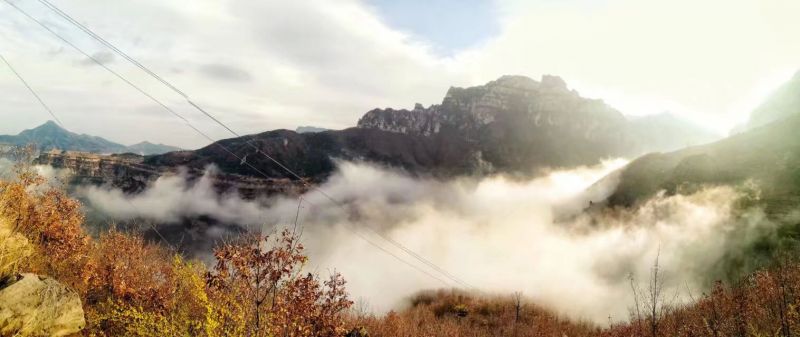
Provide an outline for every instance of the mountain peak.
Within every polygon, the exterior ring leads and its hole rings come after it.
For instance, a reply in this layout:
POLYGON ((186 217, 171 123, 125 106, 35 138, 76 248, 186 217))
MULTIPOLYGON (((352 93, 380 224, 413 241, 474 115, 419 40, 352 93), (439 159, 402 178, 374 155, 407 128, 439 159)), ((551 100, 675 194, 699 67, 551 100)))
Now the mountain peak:
POLYGON ((49 120, 34 129, 35 130, 61 130, 66 131, 66 130, 53 120, 49 120))
POLYGON ((538 86, 538 82, 529 77, 520 75, 503 75, 494 82, 496 83, 513 86, 526 87, 533 87, 538 86))
POLYGON ((566 90, 568 85, 566 83, 560 76, 548 75, 547 74, 542 76, 541 81, 541 86, 547 88, 561 89, 566 90))
POLYGON ((37 138, 46 135, 50 137, 65 137, 76 136, 69 131, 65 129, 55 122, 49 119, 48 121, 34 128, 30 129, 24 130, 19 134, 20 136, 37 138))
POLYGON ((143 155, 159 154, 167 152, 180 150, 180 148, 159 144, 154 144, 146 141, 129 147, 107 140, 103 138, 84 134, 77 134, 65 129, 53 120, 48 121, 34 128, 25 130, 14 136, 0 136, 3 142, 16 145, 36 144, 39 149, 44 151, 53 149, 99 153, 102 154, 131 152, 143 155))

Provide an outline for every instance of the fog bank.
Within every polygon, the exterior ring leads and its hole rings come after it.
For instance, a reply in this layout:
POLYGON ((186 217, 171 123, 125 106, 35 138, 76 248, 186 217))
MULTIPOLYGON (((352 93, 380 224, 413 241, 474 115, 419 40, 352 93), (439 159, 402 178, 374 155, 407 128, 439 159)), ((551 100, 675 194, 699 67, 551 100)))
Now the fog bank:
MULTIPOLYGON (((299 221, 303 231, 303 240, 311 259, 309 270, 325 274, 334 269, 343 273, 353 298, 364 298, 377 313, 400 307, 406 297, 422 289, 459 286, 452 282, 444 284, 403 264, 355 235, 354 230, 419 267, 426 267, 365 228, 369 227, 400 243, 482 291, 504 293, 519 291, 548 307, 575 318, 584 318, 600 323, 626 319, 633 301, 628 274, 644 283, 657 254, 667 285, 697 290, 705 288, 707 274, 727 251, 743 246, 766 225, 762 215, 757 209, 744 214, 733 211, 738 195, 732 188, 710 188, 689 196, 657 196, 635 210, 582 210, 606 197, 617 184, 612 178, 592 185, 626 163, 622 160, 611 160, 596 166, 553 171, 525 182, 499 176, 482 179, 459 179, 447 182, 412 178, 394 171, 363 164, 340 163, 338 171, 321 188, 342 204, 336 205, 314 191, 304 196, 299 221)), ((217 195, 212 188, 213 169, 190 185, 182 174, 161 178, 143 193, 132 197, 113 189, 90 187, 80 192, 92 207, 118 219, 147 218, 163 223, 175 223, 186 217, 212 217, 224 223, 236 223, 252 229, 269 231, 293 224, 299 199, 286 197, 249 201, 232 194, 217 195)), ((221 227, 207 232, 211 240, 223 235, 221 227)), ((689 298, 683 290, 678 299, 689 298)))

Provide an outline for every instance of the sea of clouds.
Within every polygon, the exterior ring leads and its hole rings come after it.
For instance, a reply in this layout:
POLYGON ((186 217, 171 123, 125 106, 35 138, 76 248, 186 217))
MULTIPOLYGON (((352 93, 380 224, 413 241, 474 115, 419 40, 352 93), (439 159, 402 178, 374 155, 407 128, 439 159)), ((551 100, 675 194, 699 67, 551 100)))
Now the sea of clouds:
MULTIPOLYGON (((408 297, 421 290, 446 287, 473 288, 485 293, 506 294, 519 291, 538 303, 570 317, 603 323, 628 319, 634 299, 630 278, 645 287, 656 258, 671 302, 687 301, 708 287, 709 277, 725 254, 741 248, 772 227, 758 208, 744 212, 737 209, 738 192, 730 187, 707 188, 690 195, 656 196, 633 209, 606 209, 600 204, 616 187, 619 169, 627 162, 618 158, 594 166, 552 170, 529 180, 500 176, 446 180, 415 178, 400 172, 369 164, 340 162, 336 173, 318 187, 338 202, 332 202, 317 191, 311 191, 299 198, 286 196, 247 200, 233 192, 220 194, 213 189, 213 167, 200 179, 189 179, 183 174, 163 176, 141 193, 132 196, 110 187, 79 187, 77 194, 90 209, 115 222, 142 218, 167 227, 188 218, 212 218, 216 220, 204 234, 210 242, 236 234, 224 225, 234 224, 248 230, 270 233, 294 225, 296 217, 310 261, 306 269, 324 275, 336 270, 346 277, 351 295, 378 313, 403 307, 408 297), (455 282, 390 243, 395 241, 444 270, 464 283, 455 282), (414 264, 421 272, 405 263, 414 264)), ((50 177, 61 177, 64 173, 45 167, 36 168, 50 177)), ((208 259, 209 252, 198 256, 208 259)))

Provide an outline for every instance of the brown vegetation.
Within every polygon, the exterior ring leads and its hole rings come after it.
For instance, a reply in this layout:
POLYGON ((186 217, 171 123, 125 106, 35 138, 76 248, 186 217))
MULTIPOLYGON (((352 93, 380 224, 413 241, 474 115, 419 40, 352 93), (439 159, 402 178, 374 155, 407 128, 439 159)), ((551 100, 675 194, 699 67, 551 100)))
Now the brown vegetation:
POLYGON ((211 270, 200 262, 188 261, 158 244, 148 243, 140 236, 111 229, 97 238, 89 237, 82 228, 83 220, 80 203, 23 166, 18 166, 16 179, 0 180, 0 240, 0 275, 5 283, 19 272, 31 272, 50 276, 77 291, 86 314, 87 327, 81 334, 88 336, 337 336, 345 333, 344 316, 351 303, 347 297, 345 282, 338 273, 325 282, 314 275, 300 275, 300 270, 306 260, 302 247, 287 230, 273 238, 265 236, 246 237, 224 245, 215 251, 217 265, 211 270))
POLYGON ((673 336, 775 336, 788 337, 800 334, 800 264, 783 259, 773 267, 755 273, 734 284, 717 283, 690 304, 676 304, 664 296, 657 262, 643 290, 632 280, 635 303, 631 303, 631 316, 627 322, 601 327, 589 323, 570 321, 523 299, 519 293, 507 296, 487 296, 452 290, 421 293, 410 299, 408 309, 382 315, 352 312, 343 278, 336 272, 326 281, 301 270, 307 261, 302 245, 289 230, 271 236, 251 235, 222 245, 215 250, 216 264, 210 268, 199 262, 187 260, 160 245, 147 242, 140 236, 111 229, 93 239, 82 230, 83 217, 79 203, 29 170, 19 168, 17 178, 0 182, 0 285, 20 272, 31 272, 50 276, 79 293, 88 324, 81 334, 88 336, 453 336, 640 336, 644 337, 673 336))

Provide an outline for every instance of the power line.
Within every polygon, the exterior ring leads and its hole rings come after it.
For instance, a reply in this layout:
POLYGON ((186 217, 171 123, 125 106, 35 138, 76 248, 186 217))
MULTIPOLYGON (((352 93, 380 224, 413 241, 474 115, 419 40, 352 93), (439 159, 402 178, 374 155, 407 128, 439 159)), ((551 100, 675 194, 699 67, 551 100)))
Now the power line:
MULTIPOLYGON (((194 126, 188 120, 142 89, 124 77, 78 47, 8 0, 3 0, 8 4, 42 27, 65 43, 120 79, 163 108, 185 122, 185 124, 213 143, 218 145, 227 152, 243 162, 266 178, 271 178, 259 170, 194 126)), ((140 68, 166 85, 185 98, 191 105, 238 137, 242 137, 240 135, 225 125, 209 113, 190 100, 184 93, 148 69, 125 54, 124 58, 132 62, 140 68)), ((346 224, 352 228, 355 234, 372 245, 403 263, 447 285, 448 283, 417 266, 401 258, 397 255, 370 240, 351 225, 346 224)), ((290 169, 253 145, 249 139, 245 139, 247 143, 276 164, 297 178, 303 184, 319 192, 338 205, 343 207, 343 205, 337 202, 325 192, 310 184, 290 169)), ((120 53, 124 54, 115 47, 95 34, 89 34, 105 45, 120 53)), ((397 246, 397 242, 387 238, 373 229, 366 227, 382 238, 397 246)), ((464 284, 458 280, 452 279, 448 273, 442 273, 457 283, 464 284)), ((409 252, 408 248, 401 245, 400 249, 409 252)), ((436 266, 436 271, 443 272, 440 268, 436 266)), ((419 254, 411 254, 419 259, 419 254)), ((78 23, 72 19, 67 19, 71 22, 78 23)), ((49 8, 53 9, 54 5, 50 4, 49 8)), ((433 263, 422 261, 428 265, 433 263)))
POLYGON ((40 104, 53 118, 58 124, 64 127, 63 123, 61 122, 51 109, 40 97, 36 92, 27 82, 21 75, 8 61, 1 53, 0 58, 16 76, 23 84, 36 99, 40 104))
MULTIPOLYGON (((0 58, 11 70, 23 84, 24 84, 37 100, 47 111, 55 120, 60 126, 66 129, 65 125, 59 119, 52 110, 41 98, 37 93, 26 81, 14 68, 2 54, 0 54, 0 58)), ((150 225, 153 230, 159 237, 162 241, 163 244, 167 245, 169 249, 176 250, 166 239, 159 231, 154 224, 150 223, 150 225)), ((138 212, 140 212, 136 206, 128 200, 123 198, 126 202, 138 212)))
MULTIPOLYGON (((103 38, 51 3, 47 0, 40 0, 38 1, 66 20, 70 22, 96 40, 121 56, 165 85, 184 98, 189 104, 235 136, 242 137, 241 135, 225 124, 212 114, 191 100, 188 95, 166 80, 103 38)), ((245 142, 261 154, 277 165, 292 176, 311 189, 321 194, 334 203, 343 208, 343 205, 321 189, 308 183, 305 179, 282 163, 263 151, 248 138, 244 138, 245 142)), ((386 236, 370 227, 366 227, 371 231, 383 239, 389 242, 430 267, 435 270, 463 285, 470 286, 430 261, 391 238, 386 236)))
MULTIPOLYGON (((110 42, 103 38, 71 16, 54 5, 47 0, 37 0, 42 4, 53 11, 57 14, 83 31, 96 40, 121 56, 181 96, 193 107, 200 112, 235 136, 241 138, 242 136, 224 123, 215 116, 197 104, 186 94, 171 83, 118 48, 110 42)), ((379 232, 368 226, 367 229, 396 247, 402 250, 431 268, 439 272, 460 284, 470 287, 472 287, 434 263, 421 256, 417 253, 391 238, 379 232)), ((336 200, 323 190, 308 183, 305 179, 282 163, 263 151, 248 138, 244 138, 245 142, 257 152, 261 154, 312 190, 321 194, 335 204, 341 207, 345 207, 342 203, 336 200)))

